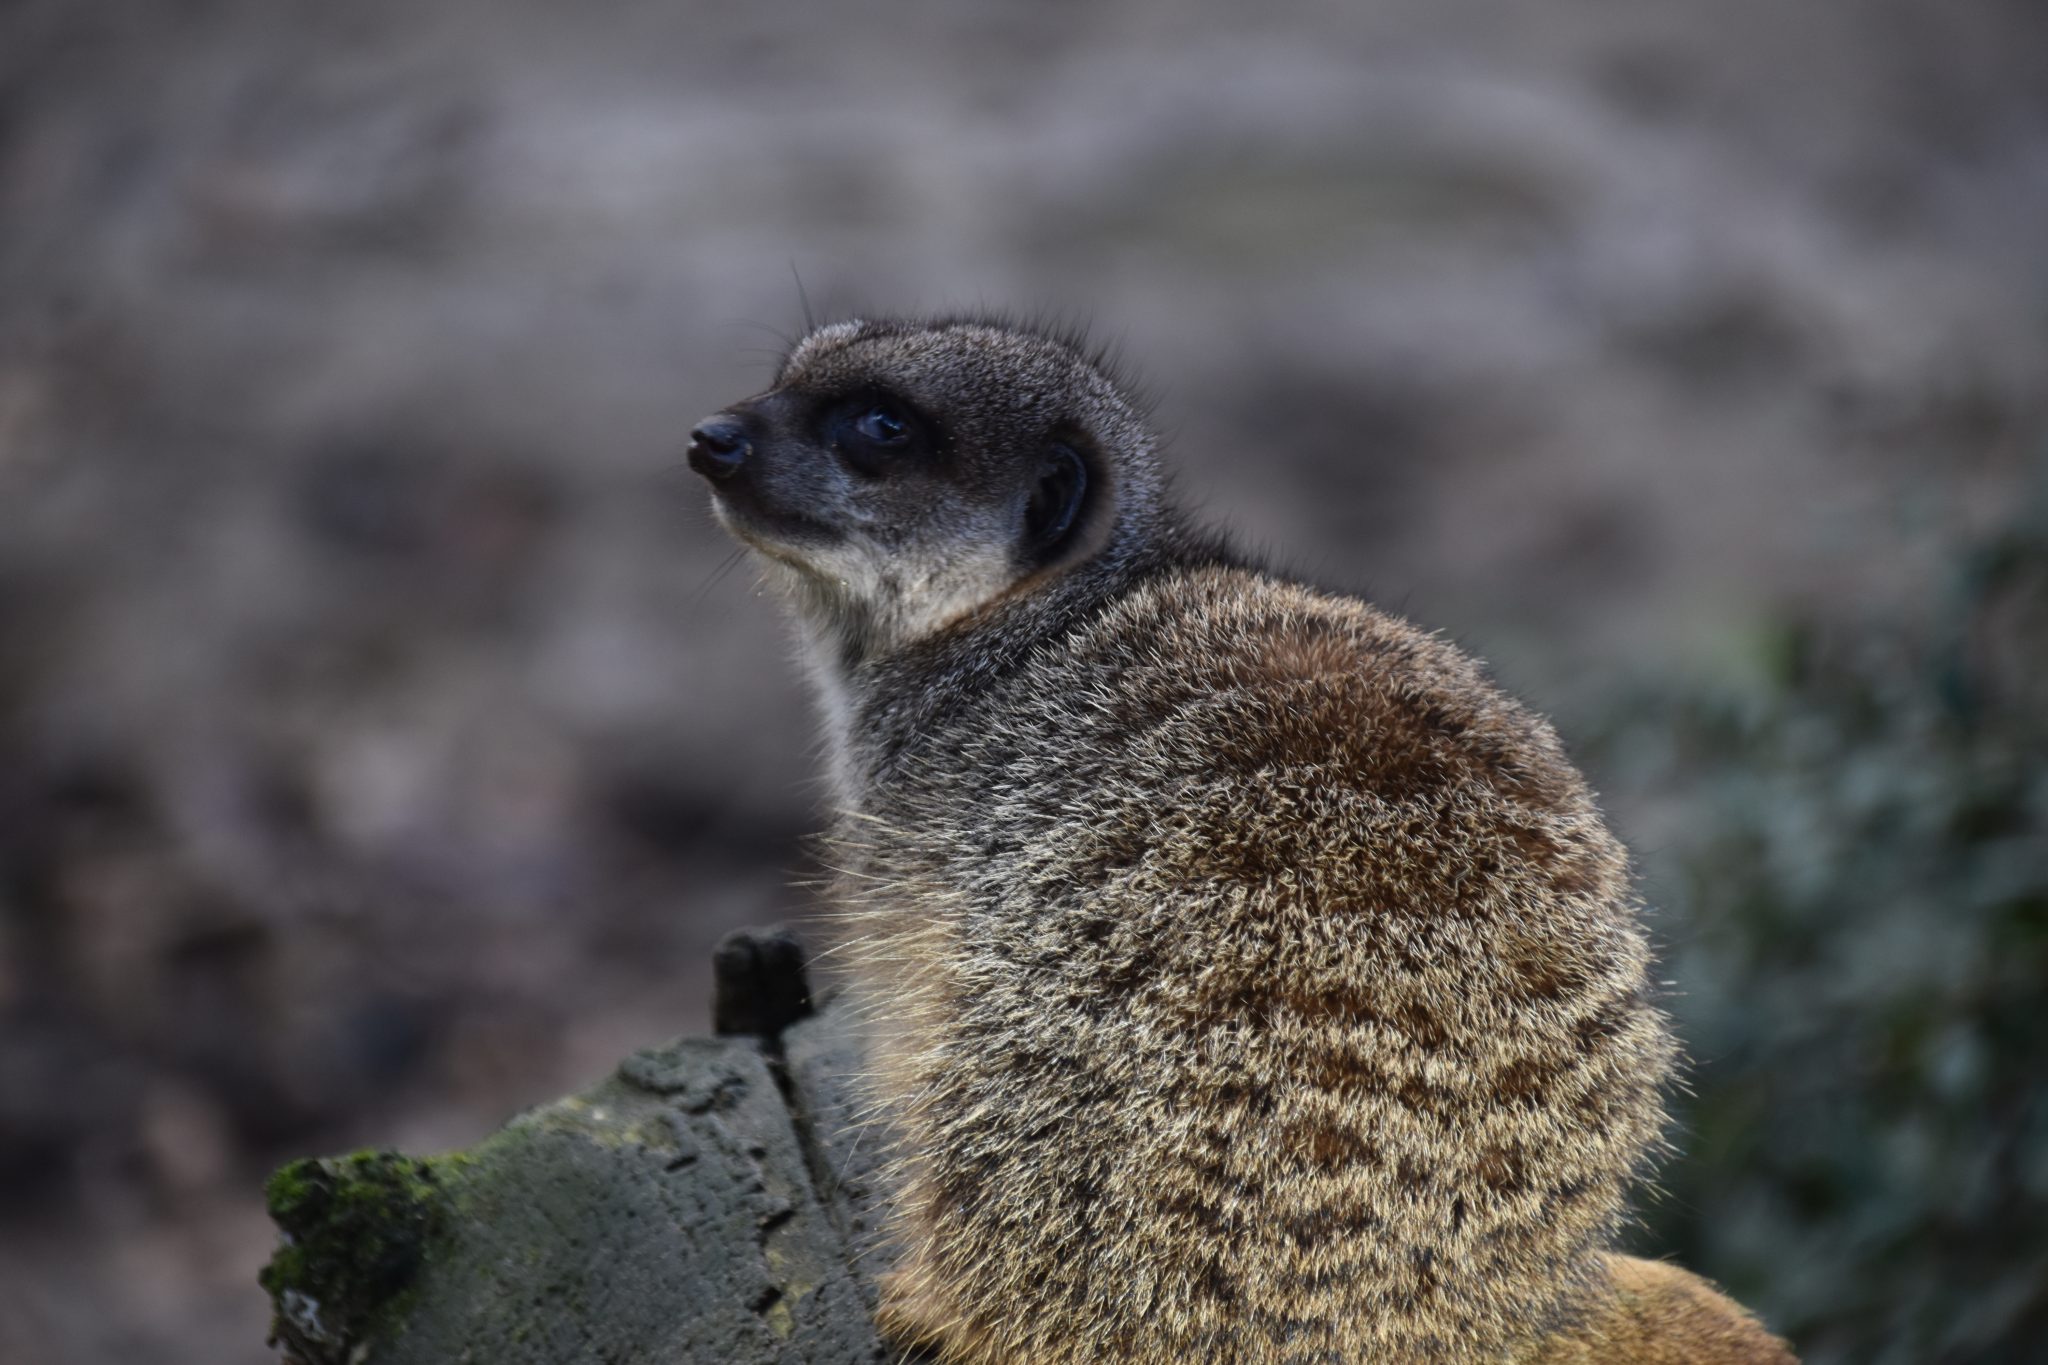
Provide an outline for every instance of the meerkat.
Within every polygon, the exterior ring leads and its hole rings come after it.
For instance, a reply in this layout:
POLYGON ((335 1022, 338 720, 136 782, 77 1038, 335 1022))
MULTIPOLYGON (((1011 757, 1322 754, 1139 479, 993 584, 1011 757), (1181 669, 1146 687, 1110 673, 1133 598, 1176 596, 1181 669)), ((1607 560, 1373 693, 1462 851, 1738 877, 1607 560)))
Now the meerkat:
POLYGON ((1623 853, 1547 723, 1494 688, 1471 657, 1391 614, 1273 573, 1177 512, 1144 413, 1110 369, 1070 336, 990 320, 846 321, 811 331, 788 354, 770 388, 697 426, 687 459, 712 487, 714 513, 790 601, 823 709, 837 813, 828 837, 852 991, 870 1021, 874 1101, 897 1137, 896 1264, 883 1280, 880 1322, 892 1341, 968 1365, 1362 1362, 1789 1363, 1785 1346, 1699 1279, 1610 1252, 1628 1187, 1657 1143, 1675 1043, 1650 997, 1649 956, 1623 853))

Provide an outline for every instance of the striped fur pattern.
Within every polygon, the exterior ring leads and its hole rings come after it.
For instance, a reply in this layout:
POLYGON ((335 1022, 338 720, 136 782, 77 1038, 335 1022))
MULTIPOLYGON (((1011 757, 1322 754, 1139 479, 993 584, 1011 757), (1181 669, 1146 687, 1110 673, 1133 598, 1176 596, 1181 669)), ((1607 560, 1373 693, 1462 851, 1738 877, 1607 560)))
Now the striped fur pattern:
POLYGON ((824 546, 761 547, 794 601, 828 706, 840 811, 829 838, 851 987, 871 1020, 875 1103, 897 1141, 899 1262, 884 1288, 883 1322, 894 1338, 973 1365, 1509 1361, 1593 1339, 1618 1300, 1607 1249, 1632 1179, 1657 1143, 1674 1043, 1648 995, 1650 959, 1619 847, 1547 723, 1500 693, 1455 647, 1367 604, 1286 581, 1186 528, 1165 501, 1150 435, 1114 380, 1066 338, 975 321, 839 324, 800 343, 763 407, 870 385, 905 394, 943 423, 948 465, 887 517, 844 515, 838 472, 814 476, 821 517, 864 528, 824 546), (1103 487, 1071 549, 1053 566, 999 573, 1018 463, 1053 433, 1086 442, 1103 487), (917 597, 948 563, 968 564, 936 611, 917 597))

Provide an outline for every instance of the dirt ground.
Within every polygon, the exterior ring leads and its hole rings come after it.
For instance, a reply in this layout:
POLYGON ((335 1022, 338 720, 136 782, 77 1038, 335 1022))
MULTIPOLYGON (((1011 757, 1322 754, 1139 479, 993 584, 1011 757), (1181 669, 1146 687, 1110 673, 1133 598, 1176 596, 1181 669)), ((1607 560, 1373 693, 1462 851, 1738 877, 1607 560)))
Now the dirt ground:
MULTIPOLYGON (((1786 604, 1832 609, 1923 590, 1939 546, 2013 497, 2048 389, 2048 13, 2029 0, 1788 5, 1779 0, 1447 0, 781 5, 366 0, 324 8, 239 0, 19 0, 0 9, 0 1363, 268 1360, 255 1271, 270 1247, 259 1182, 285 1156, 364 1145, 445 1148, 599 1073, 635 1043, 707 1027, 708 948, 728 927, 804 914, 802 834, 816 822, 812 728, 778 618, 710 521, 679 454, 694 419, 762 385, 808 298, 827 314, 988 306, 1088 318, 1154 386, 1186 494, 1284 563, 1448 630, 1570 727, 1624 678, 1739 668, 1751 633, 1786 604)), ((1610 787, 1623 830, 1645 827, 1610 787)))

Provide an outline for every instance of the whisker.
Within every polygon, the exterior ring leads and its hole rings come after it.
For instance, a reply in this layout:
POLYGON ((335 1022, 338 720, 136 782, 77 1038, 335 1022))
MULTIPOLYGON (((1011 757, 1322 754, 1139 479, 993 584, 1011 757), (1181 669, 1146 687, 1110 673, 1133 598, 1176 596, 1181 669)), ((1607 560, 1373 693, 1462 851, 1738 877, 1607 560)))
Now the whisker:
POLYGON ((690 606, 693 610, 701 605, 713 589, 727 577, 743 558, 746 552, 743 545, 731 552, 713 571, 691 600, 690 606))
POLYGON ((792 258, 789 264, 796 287, 800 306, 807 334, 816 330, 817 325, 813 308, 795 260, 792 258))

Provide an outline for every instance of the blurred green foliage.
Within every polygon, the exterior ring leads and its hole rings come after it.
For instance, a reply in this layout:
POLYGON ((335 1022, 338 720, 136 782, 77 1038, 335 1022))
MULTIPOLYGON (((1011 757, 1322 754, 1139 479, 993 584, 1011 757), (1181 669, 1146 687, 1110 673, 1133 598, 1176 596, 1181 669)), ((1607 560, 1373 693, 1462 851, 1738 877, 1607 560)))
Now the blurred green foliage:
POLYGON ((1675 1013, 1693 1060, 1688 1094, 1674 1095, 1674 1145, 1638 1245, 1709 1274, 1791 1338, 1809 1365, 2048 1361, 2048 692, 2048 497, 1954 555, 1953 582, 1931 602, 1850 624, 1802 621, 1775 634, 1759 686, 1646 690, 1618 709, 1589 757, 1625 785, 1662 784, 1682 815, 1648 859, 1675 1013))

